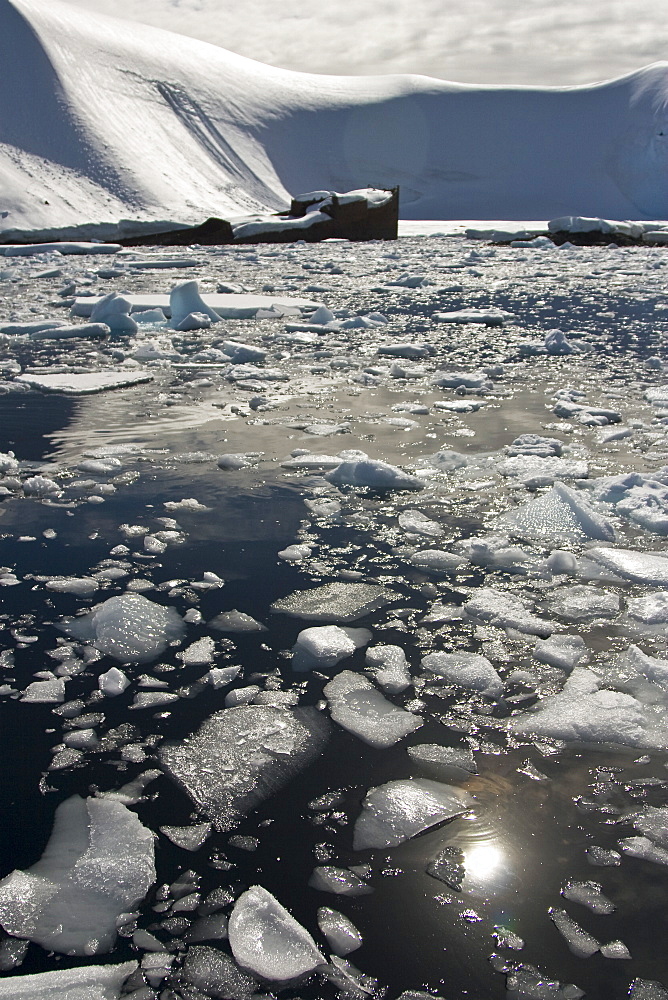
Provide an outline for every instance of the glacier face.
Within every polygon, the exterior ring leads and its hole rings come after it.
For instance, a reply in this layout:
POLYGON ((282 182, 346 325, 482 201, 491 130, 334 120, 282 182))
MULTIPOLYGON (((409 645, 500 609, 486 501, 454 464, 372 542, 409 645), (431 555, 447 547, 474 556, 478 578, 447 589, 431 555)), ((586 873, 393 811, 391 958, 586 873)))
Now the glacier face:
POLYGON ((0 7, 0 57, 4 70, 0 86, 0 178, 4 195, 3 231, 42 231, 93 224, 98 233, 111 234, 122 219, 194 223, 212 215, 230 217, 286 207, 290 193, 323 188, 350 190, 374 180, 375 185, 401 186, 404 218, 486 218, 545 219, 564 214, 657 219, 668 215, 668 156, 665 108, 668 74, 662 62, 606 84, 569 88, 523 88, 459 85, 419 76, 338 77, 297 73, 266 66, 203 42, 144 25, 113 19, 53 0, 2 0, 0 7))

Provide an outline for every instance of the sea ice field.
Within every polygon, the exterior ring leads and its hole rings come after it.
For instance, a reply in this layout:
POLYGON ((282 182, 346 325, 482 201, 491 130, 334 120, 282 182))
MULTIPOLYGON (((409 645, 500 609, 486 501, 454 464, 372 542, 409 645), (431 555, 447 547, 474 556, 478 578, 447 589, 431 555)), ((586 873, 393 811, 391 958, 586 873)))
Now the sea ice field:
POLYGON ((372 997, 456 1000, 665 1000, 668 996, 668 644, 668 253, 665 247, 558 247, 541 239, 510 247, 444 233, 429 231, 390 242, 136 249, 97 245, 0 249, 0 721, 2 796, 0 899, 0 998, 87 1000, 328 1000, 372 997))

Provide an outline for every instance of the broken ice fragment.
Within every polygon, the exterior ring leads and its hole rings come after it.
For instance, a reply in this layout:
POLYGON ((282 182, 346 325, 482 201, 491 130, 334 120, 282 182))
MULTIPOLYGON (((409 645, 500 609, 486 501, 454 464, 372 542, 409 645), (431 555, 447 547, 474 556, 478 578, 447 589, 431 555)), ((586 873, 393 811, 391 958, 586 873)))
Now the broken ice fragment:
POLYGON ((474 752, 455 748, 441 746, 437 744, 419 744, 406 749, 411 758, 422 763, 431 764, 463 770, 476 775, 478 770, 474 752))
POLYGON ((539 636, 545 638, 562 628, 557 623, 539 618, 526 609, 522 600, 512 594, 491 588, 483 587, 474 592, 464 606, 465 613, 472 620, 539 636))
POLYGON ((337 486, 346 485, 361 487, 368 487, 377 491, 398 490, 421 490, 425 488, 425 483, 420 479, 396 467, 382 461, 365 458, 360 459, 344 461, 335 469, 326 476, 327 480, 337 486))
POLYGON ((344 956, 358 949, 363 943, 362 935, 348 918, 339 912, 328 907, 320 907, 317 912, 318 927, 327 940, 329 946, 334 953, 340 956, 344 956))
POLYGON ((312 937, 278 901, 274 896, 265 889, 256 885, 247 890, 237 899, 229 921, 229 941, 235 959, 240 966, 265 979, 276 981, 291 980, 310 972, 326 962, 318 950, 312 937))
POLYGON ((202 946, 195 946, 188 949, 179 978, 188 991, 184 995, 190 995, 189 987, 194 988, 197 997, 211 997, 216 998, 233 997, 237 1000, 250 1000, 251 996, 257 992, 258 985, 256 980, 237 966, 232 957, 217 948, 202 946))
POLYGON ((350 671, 341 671, 324 688, 324 694, 328 701, 332 720, 373 747, 381 748, 389 747, 422 725, 422 718, 394 705, 378 692, 367 678, 350 671))
POLYGON ((566 941, 571 952, 580 958, 588 958, 600 949, 600 944, 593 936, 588 933, 562 909, 550 909, 550 916, 555 925, 566 941))
POLYGON ((370 630, 344 628, 334 625, 310 627, 300 632, 292 651, 293 655, 292 666, 295 671, 306 671, 330 667, 353 654, 356 649, 367 644, 372 638, 370 630))
POLYGON ((601 867, 612 867, 621 865, 621 856, 616 850, 609 850, 592 844, 586 851, 587 860, 591 865, 601 867))
POLYGON ((353 846, 355 850, 394 846, 437 824, 466 812, 471 808, 472 800, 468 794, 446 784, 426 779, 407 779, 389 782, 369 790, 362 804, 362 811, 355 824, 353 846))
POLYGON ((503 682, 489 660, 481 655, 463 651, 451 653, 439 652, 429 654, 422 659, 422 667, 443 678, 450 683, 478 692, 490 698, 498 698, 503 692, 503 682))
POLYGON ((33 941, 48 949, 71 955, 103 954, 112 950, 116 937, 116 919, 119 914, 132 909, 143 899, 155 878, 153 836, 123 804, 107 800, 72 796, 57 808, 51 836, 41 859, 26 871, 14 871, 0 882, 0 922, 7 933, 33 941))
POLYGON ((63 678, 55 678, 53 679, 36 681, 29 684, 21 698, 21 702, 37 703, 62 703, 65 699, 65 682, 63 678))
POLYGON ((609 914, 615 911, 615 905, 603 895, 600 884, 590 881, 579 882, 573 881, 568 881, 562 890, 562 895, 569 900, 580 903, 598 914, 609 914))
POLYGON ((185 281, 174 286, 170 293, 171 326, 175 328, 192 313, 204 314, 214 323, 219 322, 221 317, 215 310, 207 305, 200 295, 198 281, 185 281))
POLYGON ((365 882, 352 870, 327 865, 315 867, 307 885, 315 889, 345 896, 353 896, 366 895, 371 893, 375 890, 365 882))
POLYGON ((235 609, 230 611, 221 613, 208 622, 208 627, 220 632, 227 633, 262 632, 267 631, 266 627, 247 614, 246 614, 235 609))
POLYGON ((113 667, 98 676, 98 687, 106 696, 113 697, 117 696, 123 693, 129 685, 130 682, 125 673, 118 668, 113 667))
POLYGON ((329 726, 322 714, 311 708, 288 709, 257 705, 241 705, 217 712, 203 723, 197 732, 180 742, 163 746, 160 752, 160 764, 211 819, 218 830, 231 830, 241 816, 255 808, 268 797, 276 793, 320 754, 329 736, 329 726))
POLYGON ((631 954, 625 944, 620 940, 615 940, 600 946, 600 951, 603 956, 610 959, 630 960, 632 958, 631 954))
POLYGON ((181 638, 185 629, 184 622, 174 609, 157 604, 138 594, 128 593, 110 598, 88 614, 78 618, 63 619, 59 627, 68 634, 80 640, 89 642, 103 653, 112 657, 122 663, 143 663, 155 659, 166 649, 170 642, 181 638))
POLYGON ((426 870, 429 875, 443 882, 456 891, 460 891, 466 872, 464 864, 464 855, 462 851, 453 847, 445 847, 429 864, 426 870))
MULTIPOLYGON (((556 483, 551 490, 536 499, 497 518, 493 524, 522 537, 551 540, 559 542, 586 539, 598 539, 612 542, 615 538, 614 527, 608 519, 597 513, 583 494, 561 483, 556 483)), ((540 462, 561 462, 561 459, 536 459, 540 462)))
POLYGON ((275 602, 271 606, 272 611, 286 614, 293 617, 311 620, 345 623, 357 620, 384 606, 397 600, 399 595, 382 586, 362 583, 347 583, 338 582, 326 584, 310 590, 296 591, 290 595, 275 602))
POLYGON ((177 846, 189 851, 195 851, 199 849, 211 833, 212 827, 211 823, 201 823, 191 826, 182 827, 174 826, 162 826, 159 828, 161 833, 177 846))
POLYGON ((119 965, 89 966, 12 977, 0 982, 0 999, 5 1000, 118 1000, 124 983, 138 967, 134 960, 119 965))
POLYGON ((403 692, 411 683, 411 676, 409 666, 404 652, 399 646, 391 645, 378 645, 367 650, 365 661, 368 668, 367 672, 371 672, 376 683, 391 694, 403 692))

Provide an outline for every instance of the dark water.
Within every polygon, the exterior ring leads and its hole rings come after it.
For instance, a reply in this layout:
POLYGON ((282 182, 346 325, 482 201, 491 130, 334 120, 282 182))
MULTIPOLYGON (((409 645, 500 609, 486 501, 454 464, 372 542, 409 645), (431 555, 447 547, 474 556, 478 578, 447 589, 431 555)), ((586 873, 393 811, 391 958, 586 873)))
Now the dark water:
MULTIPOLYGON (((503 1000, 505 979, 489 965, 495 926, 507 926, 527 941, 525 949, 505 956, 537 965, 551 977, 580 985, 593 1000, 622 1000, 634 976, 667 981, 668 967, 662 943, 668 932, 668 869, 626 857, 618 868, 593 868, 585 858, 587 846, 615 847, 620 837, 634 834, 627 816, 644 803, 668 803, 666 786, 628 785, 629 780, 666 776, 665 754, 652 754, 650 763, 634 763, 640 753, 509 746, 497 721, 472 708, 466 733, 440 721, 451 703, 427 695, 424 726, 391 750, 374 750, 337 727, 323 756, 280 794, 242 821, 236 833, 259 836, 260 845, 253 854, 227 844, 227 834, 215 834, 197 853, 187 853, 160 836, 157 843, 158 886, 190 867, 200 876, 203 891, 227 884, 236 892, 258 882, 271 892, 313 933, 317 906, 333 906, 348 915, 361 931, 365 944, 349 958, 394 998, 404 989, 429 988, 449 1000, 503 1000), (406 744, 431 743, 477 749, 480 775, 454 779, 475 797, 474 811, 387 852, 352 852, 352 826, 367 788, 401 777, 453 778, 408 758, 406 744), (576 904, 565 903, 570 914, 603 943, 621 937, 633 956, 632 961, 575 958, 551 923, 547 909, 563 905, 560 888, 569 879, 598 881, 618 908, 612 916, 598 916, 576 904), (315 863, 371 864, 373 895, 350 899, 318 892, 306 886, 315 863), (459 893, 425 873, 430 860, 447 845, 463 851, 466 876, 459 893), (340 813, 316 824, 308 801, 334 788, 343 791, 340 813), (236 866, 228 873, 212 867, 211 858, 223 854, 236 866), (577 801, 598 791, 600 808, 590 812, 577 801), (525 772, 529 763, 544 775, 539 781, 525 772)), ((304 515, 302 486, 293 482, 238 473, 224 475, 210 464, 161 467, 160 460, 136 465, 139 476, 98 505, 67 506, 5 499, 0 524, 0 562, 20 575, 85 574, 124 538, 118 526, 124 522, 155 525, 150 518, 167 514, 163 502, 193 495, 213 508, 207 513, 175 512, 188 540, 144 564, 155 584, 176 578, 197 579, 209 569, 226 579, 224 588, 203 593, 198 605, 205 620, 236 607, 270 625, 269 633, 234 638, 235 648, 216 663, 242 663, 241 685, 278 669, 288 683, 294 678, 284 655, 306 623, 269 613, 271 601, 310 584, 299 568, 277 561, 275 552, 294 539, 304 515), (53 540, 42 537, 46 527, 58 532, 53 540), (36 540, 17 542, 19 534, 36 540)), ((0 700, 1 874, 35 863, 46 844, 56 806, 69 795, 116 788, 153 764, 124 764, 115 752, 88 755, 85 766, 45 774, 63 722, 48 706, 0 700)), ((54 648, 58 634, 52 623, 87 604, 73 595, 54 595, 29 581, 2 590, 2 625, 37 639, 16 649, 15 687, 24 688, 35 672, 54 666, 44 651, 54 648)), ((29 405, 15 407, 3 400, 0 451, 15 446, 21 457, 38 462, 48 455, 79 404, 30 394, 29 405)), ((226 691, 209 691, 158 710, 128 711, 132 693, 104 701, 104 731, 128 722, 137 728, 137 737, 182 738, 223 705, 226 691)), ((192 803, 164 776, 152 783, 136 811, 148 827, 186 824, 194 818, 192 803)), ((380 628, 386 620, 380 612, 354 624, 373 626, 375 642, 402 643, 414 665, 420 658, 409 632, 380 628)), ((55 956, 32 944, 19 974, 85 964, 88 960, 55 956)), ((99 672, 113 664, 104 660, 68 683, 67 699, 91 695, 99 672)), ((335 987, 315 981, 285 994, 310 998, 335 996, 335 987)), ((187 589, 180 597, 149 590, 147 596, 185 611, 190 604, 187 589)), ((304 703, 315 704, 321 696, 322 679, 298 675, 305 684, 304 703)), ((405 594, 407 607, 419 614, 430 603, 413 587, 405 594)), ((354 529, 339 528, 331 536, 332 547, 356 541, 354 529)), ((131 943, 120 937, 113 962, 134 956, 131 943)), ((203 668, 179 668, 179 684, 195 680, 203 668)), ((150 898, 142 909, 141 927, 154 923, 150 898)), ((354 669, 364 662, 361 652, 341 666, 354 669)), ((101 593, 103 599, 125 589, 124 581, 101 593)), ((206 633, 203 626, 189 629, 189 642, 206 633)), ((161 659, 167 666, 178 664, 171 649, 161 659)), ((0 635, 2 647, 15 645, 9 633, 0 635)))

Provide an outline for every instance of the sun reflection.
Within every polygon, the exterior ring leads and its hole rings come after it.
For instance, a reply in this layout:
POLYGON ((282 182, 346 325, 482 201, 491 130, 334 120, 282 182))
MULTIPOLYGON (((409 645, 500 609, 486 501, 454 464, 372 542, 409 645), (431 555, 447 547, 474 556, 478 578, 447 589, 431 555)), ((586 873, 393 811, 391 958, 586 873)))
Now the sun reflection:
POLYGON ((479 844, 464 850, 466 873, 476 879, 483 880, 494 874, 501 865, 503 860, 503 854, 499 847, 492 844, 479 844))

